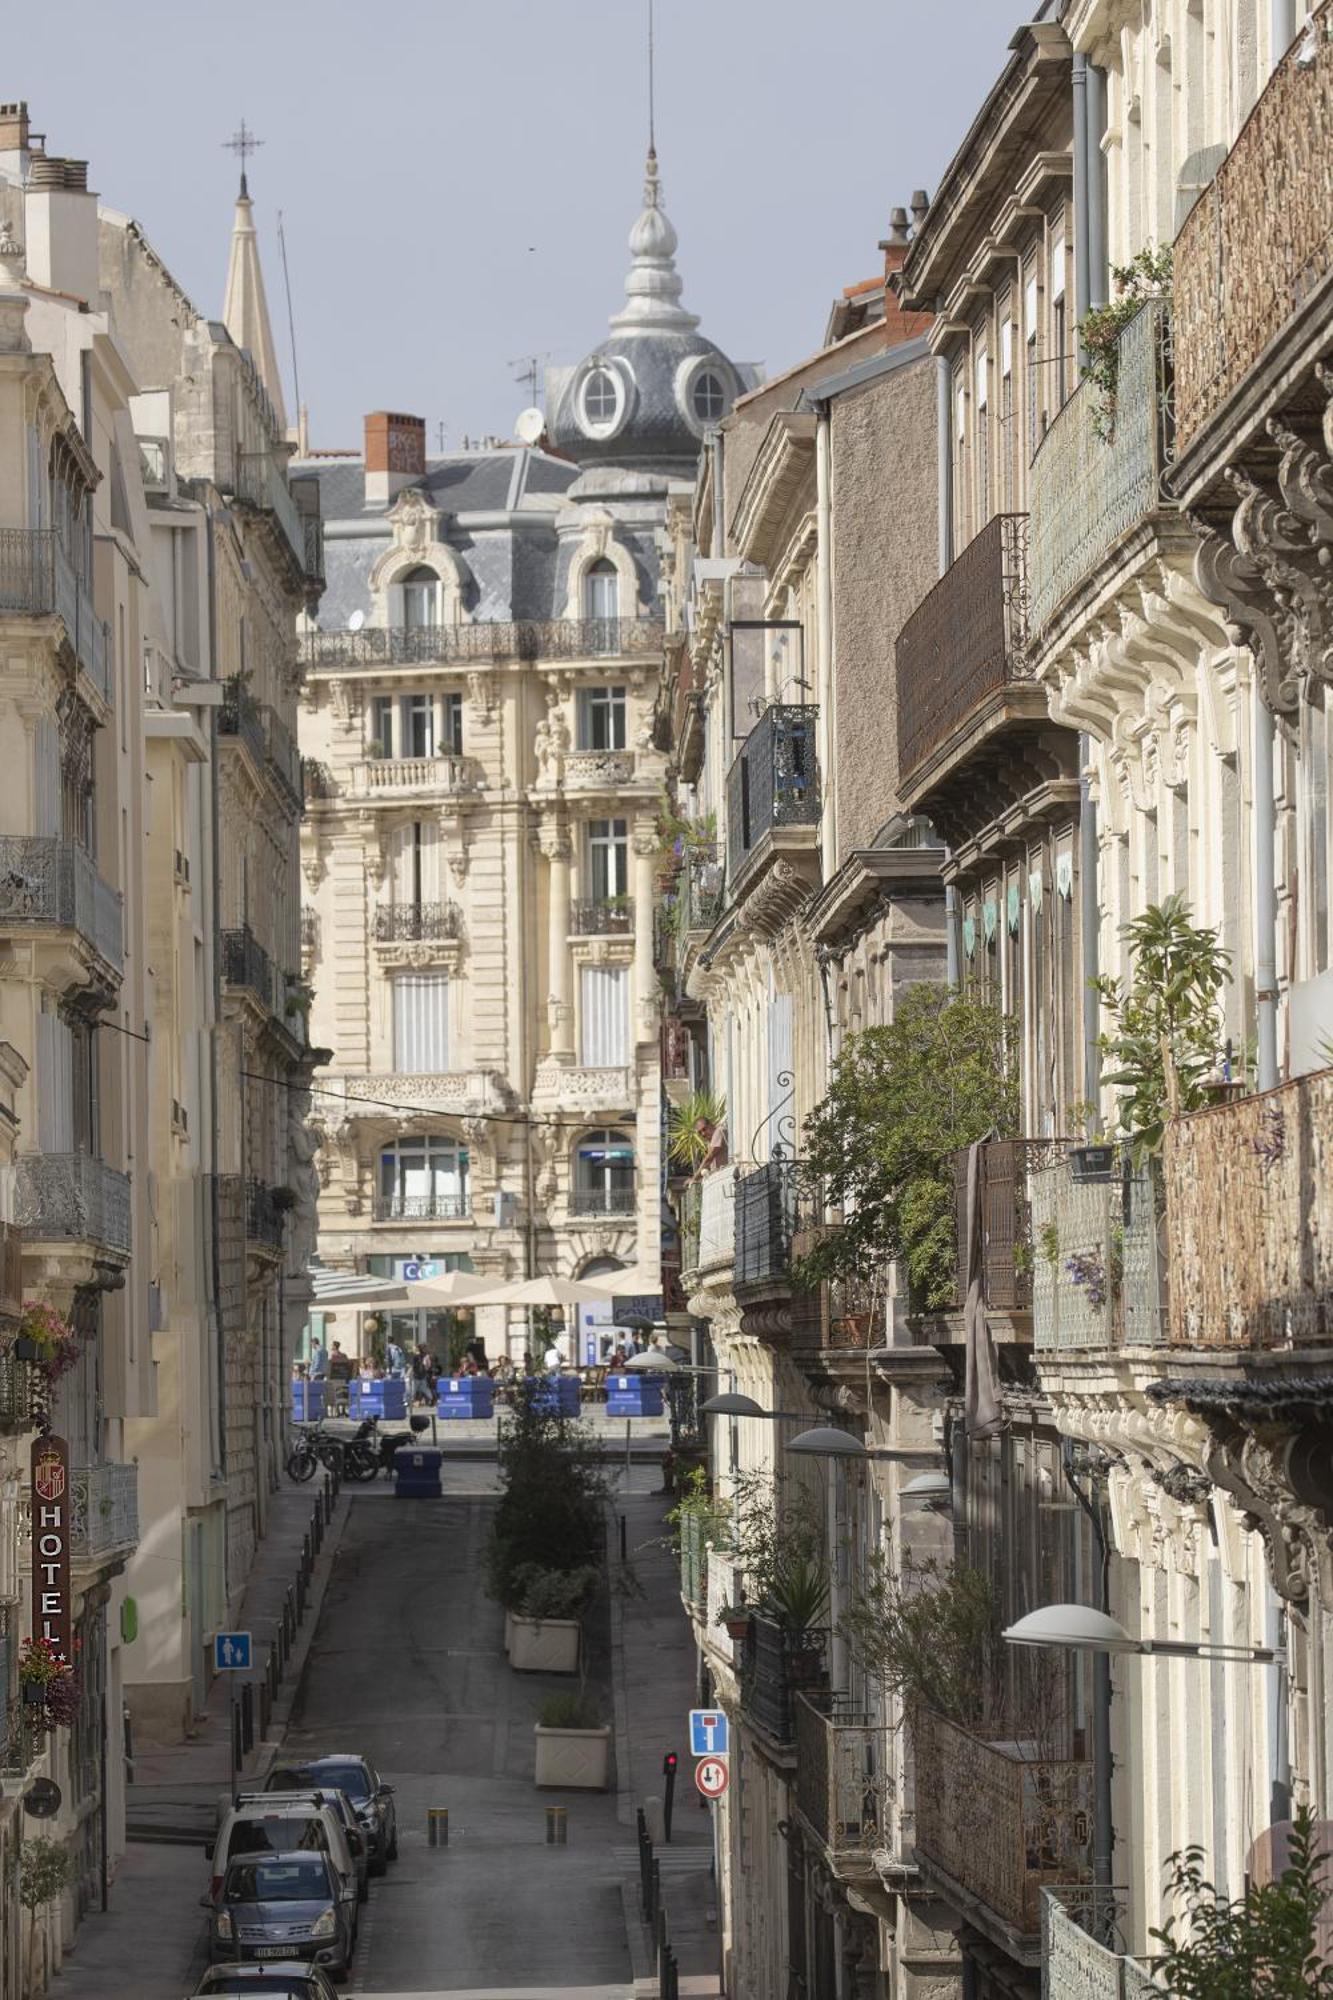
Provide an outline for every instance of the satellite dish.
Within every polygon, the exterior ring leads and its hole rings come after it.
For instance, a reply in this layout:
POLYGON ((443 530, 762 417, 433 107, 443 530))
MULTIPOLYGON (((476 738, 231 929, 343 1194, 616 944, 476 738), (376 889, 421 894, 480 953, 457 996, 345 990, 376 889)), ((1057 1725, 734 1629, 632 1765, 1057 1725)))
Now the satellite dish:
POLYGON ((350 614, 347 620, 347 630, 354 633, 360 631, 365 623, 365 612, 357 608, 350 614))
POLYGON ((48 1778, 37 1778, 24 1796, 24 1809, 28 1815, 41 1820, 50 1819, 56 1815, 62 1803, 62 1794, 59 1785, 48 1778))
POLYGON ((519 440, 529 445, 535 445, 545 433, 546 424, 543 412, 534 406, 522 410, 515 421, 515 432, 519 440))

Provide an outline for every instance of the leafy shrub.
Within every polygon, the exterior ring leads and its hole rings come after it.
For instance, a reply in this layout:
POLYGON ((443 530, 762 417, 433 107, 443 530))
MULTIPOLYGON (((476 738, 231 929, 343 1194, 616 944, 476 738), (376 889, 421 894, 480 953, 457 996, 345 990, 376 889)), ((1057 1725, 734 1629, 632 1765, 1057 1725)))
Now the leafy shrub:
POLYGON ((598 1570, 604 1554, 605 1475, 603 1465, 586 1432, 576 1423, 538 1405, 541 1382, 521 1387, 499 1447, 500 1493, 487 1551, 489 1594, 511 1611, 518 1611, 525 1586, 532 1584, 534 1576, 598 1570))
POLYGON ((602 1713, 593 1698, 582 1692, 567 1691, 549 1695, 542 1703, 538 1712, 538 1726, 551 1729, 595 1729, 602 1726, 602 1713))

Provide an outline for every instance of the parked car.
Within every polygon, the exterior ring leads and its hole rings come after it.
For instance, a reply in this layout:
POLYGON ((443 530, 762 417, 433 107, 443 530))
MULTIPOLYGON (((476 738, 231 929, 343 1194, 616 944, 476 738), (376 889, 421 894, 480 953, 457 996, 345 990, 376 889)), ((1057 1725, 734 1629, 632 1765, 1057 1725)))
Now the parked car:
POLYGON ((253 1852, 229 1862, 218 1894, 203 1899, 210 1909, 209 1952, 211 1962, 227 1959, 309 1961, 327 1968, 334 1977, 347 1975, 354 1946, 354 1908, 342 1893, 336 1866, 330 1853, 306 1847, 289 1851, 253 1852))
POLYGON ((317 1787, 285 1787, 260 1793, 241 1793, 240 1799, 262 1803, 267 1807, 331 1806, 343 1825, 357 1872, 358 1902, 365 1903, 369 1895, 370 1849, 369 1838, 351 1801, 344 1792, 329 1785, 317 1787))
POLYGON ((207 1969, 195 1991, 196 1996, 219 1996, 221 2000, 244 2000, 244 1996, 263 1995, 265 2000, 341 2000, 332 1980, 322 1967, 315 1964, 286 1959, 269 1963, 219 1963, 207 1969))
POLYGON ((336 1873, 341 1897, 347 1904, 353 1938, 356 1934, 359 1887, 356 1863, 342 1820, 333 1805, 308 1803, 294 1806, 263 1795, 239 1798, 225 1814, 215 1842, 204 1849, 213 1859, 210 1893, 216 1899, 231 1861, 265 1853, 314 1852, 328 1854, 336 1873))
POLYGON ((370 1873, 384 1875, 388 1862, 398 1857, 398 1836, 393 1786, 383 1782, 372 1763, 364 1757, 343 1753, 329 1753, 321 1757, 277 1764, 268 1779, 267 1791, 299 1790, 308 1787, 334 1786, 349 1796, 370 1844, 370 1873))

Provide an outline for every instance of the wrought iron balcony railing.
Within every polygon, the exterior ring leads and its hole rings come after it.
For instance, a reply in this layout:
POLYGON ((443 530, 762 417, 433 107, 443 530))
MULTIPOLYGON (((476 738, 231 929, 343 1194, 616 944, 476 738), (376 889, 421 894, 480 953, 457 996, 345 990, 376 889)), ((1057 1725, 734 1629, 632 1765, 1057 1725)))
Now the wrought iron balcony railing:
POLYGON ((817 706, 776 704, 768 708, 752 730, 732 764, 727 779, 727 870, 733 880, 754 848, 777 828, 818 825, 821 811, 820 787, 816 753, 816 732, 819 714, 817 706))
POLYGON ((390 1222, 413 1220, 446 1221, 466 1220, 471 1214, 469 1193, 466 1187, 426 1194, 389 1193, 376 1195, 373 1204, 373 1221, 390 1222))
POLYGON ((1166 1989, 1155 1980, 1151 1959, 1136 1958, 1124 1951, 1120 1917, 1127 1899, 1123 1889, 1063 1885, 1042 1890, 1042 2000, 1160 2000, 1166 1989))
POLYGON ((100 875, 93 860, 78 843, 53 837, 0 834, 0 929, 73 929, 117 974, 123 970, 123 898, 100 875))
POLYGON ((21 1434, 32 1428, 38 1419, 44 1401, 39 1394, 39 1379, 32 1363, 16 1358, 11 1349, 0 1349, 0 1434, 21 1434))
POLYGON ((378 666, 513 660, 537 662, 616 657, 639 658, 661 653, 664 641, 663 623, 652 619, 493 621, 420 627, 362 627, 358 632, 316 632, 303 635, 301 645, 304 664, 329 671, 378 666))
POLYGON ((267 758, 268 766, 282 790, 293 803, 300 805, 304 800, 302 761, 295 739, 274 708, 267 708, 264 713, 267 758))
POLYGON ((1324 5, 1273 72, 1225 161, 1182 225, 1175 242, 1173 268, 1177 345, 1176 411, 1178 444, 1183 450, 1209 424, 1290 323, 1303 315, 1313 294, 1333 269, 1333 189, 1322 167, 1333 139, 1333 10, 1324 5))
POLYGON ((636 1207, 636 1189, 632 1186, 575 1183, 570 1195, 570 1213, 579 1216, 632 1216, 636 1207))
MULTIPOLYGON (((981 1206, 983 1302, 994 1311, 1023 1312, 1031 1310, 1036 1252, 1034 1245, 1029 1187, 1029 1175, 1064 1160, 1067 1142, 1060 1140, 990 1140, 982 1146, 979 1165, 979 1197, 981 1206)), ((965 1305, 967 1286, 966 1257, 968 1149, 962 1149, 954 1155, 956 1245, 957 1249, 957 1307, 965 1305)))
POLYGON ((94 612, 89 584, 76 572, 59 534, 53 530, 11 529, 0 529, 0 617, 7 613, 35 616, 58 615, 64 624, 70 645, 79 664, 108 706, 113 699, 108 628, 94 612))
POLYGON ((308 758, 302 758, 302 784, 304 801, 308 803, 327 800, 337 796, 337 787, 330 767, 322 761, 308 758))
POLYGON ((221 932, 221 939, 224 982, 230 987, 254 993, 266 1011, 271 1012, 275 1006, 276 994, 273 966, 268 954, 247 925, 221 932))
POLYGON ((1159 1248, 1160 1178, 1154 1166, 1135 1164, 1128 1146, 1079 1146, 1070 1144, 1065 1155, 1031 1171, 1028 1179, 1032 1244, 1032 1322, 1034 1347, 1038 1355, 1071 1352, 1103 1353, 1119 1347, 1160 1345, 1166 1337, 1166 1276, 1159 1248))
POLYGON ((301 910, 299 936, 302 953, 308 956, 317 954, 320 944, 320 922, 318 910, 307 907, 301 910))
POLYGON ((279 1190, 260 1180, 251 1178, 246 1182, 246 1240, 280 1252, 283 1242, 283 1222, 290 1203, 283 1199, 287 1190, 279 1190))
POLYGON ((796 1163, 786 1159, 775 1159, 736 1179, 734 1210, 734 1283, 737 1287, 783 1281, 790 1277, 793 1230, 797 1216, 799 1192, 796 1163))
POLYGON ((91 1563, 130 1553, 139 1541, 137 1463, 72 1467, 71 1472, 71 1556, 76 1563, 91 1563))
POLYGON ((914 1715, 916 1851, 920 1864, 981 1917, 988 1913, 1005 1942, 1033 1961, 1039 1954, 1043 1888, 1050 1884, 1076 1882, 1090 1871, 1093 1792, 1090 1760, 1049 1758, 1022 1742, 987 1742, 928 1710, 914 1715))
POLYGON ((455 939, 461 935, 461 909, 451 902, 430 903, 383 906, 375 910, 373 932, 376 942, 413 942, 455 939))
POLYGON ((798 1695, 795 1704, 795 1735, 797 1755, 797 1805, 809 1828, 824 1847, 836 1871, 843 1879, 873 1876, 873 1851, 891 1848, 894 1826, 895 1786, 890 1754, 890 1734, 884 1722, 852 1707, 845 1696, 826 1693, 798 1695))
POLYGON ((1333 1070, 1324 1070, 1260 1095, 1239 1099, 1170 1123, 1162 1158, 1170 1265, 1170 1342, 1194 1348, 1273 1349, 1333 1346, 1333 1070))
POLYGON ((740 1676, 742 1704, 751 1722, 776 1744, 789 1745, 795 1741, 795 1706, 798 1695, 821 1692, 828 1685, 825 1663, 828 1635, 824 1629, 792 1630, 755 1611, 751 1616, 743 1648, 740 1676))
POLYGON ((995 697, 1011 684, 1031 682, 1025 651, 1027 639, 1027 516, 1018 514, 995 515, 969 543, 904 624, 895 644, 900 769, 905 780, 913 779, 995 697))
POLYGON ((1031 632, 1039 635, 1064 603, 1095 577, 1101 565, 1134 529, 1169 503, 1162 498, 1161 479, 1173 453, 1170 305, 1164 300, 1147 303, 1119 336, 1115 399, 1108 405, 1096 383, 1086 379, 1056 416, 1038 450, 1030 472, 1031 544, 1030 552, 1031 632))
POLYGON ((16 1224, 7 1221, 0 1223, 0 1318, 18 1318, 22 1312, 23 1292, 22 1259, 22 1234, 16 1224))
POLYGON ((85 1152, 20 1155, 13 1164, 13 1221, 30 1241, 69 1240, 127 1254, 131 1247, 130 1181, 126 1175, 85 1152))
POLYGON ((627 896, 610 899, 581 900, 572 902, 570 908, 570 936, 582 936, 627 934, 633 931, 634 915, 633 900, 627 896))
POLYGON ((245 744, 259 770, 263 770, 268 756, 268 741, 265 728, 263 707, 238 676, 233 676, 223 683, 223 698, 218 710, 218 729, 222 736, 237 739, 245 744))

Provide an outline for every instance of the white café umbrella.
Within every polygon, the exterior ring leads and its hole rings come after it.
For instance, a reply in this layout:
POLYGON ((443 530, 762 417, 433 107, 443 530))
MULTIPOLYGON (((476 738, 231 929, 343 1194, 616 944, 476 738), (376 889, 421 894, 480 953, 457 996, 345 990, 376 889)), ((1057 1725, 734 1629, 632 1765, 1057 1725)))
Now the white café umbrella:
POLYGON ((312 1310, 330 1312, 343 1307, 354 1310, 371 1310, 380 1306, 402 1305, 408 1303, 408 1288, 401 1282, 376 1278, 367 1274, 316 1269, 312 1273, 313 1289, 312 1310))
POLYGON ((554 1308, 564 1308, 587 1303, 604 1303, 609 1295, 602 1287, 602 1280, 562 1278, 548 1274, 513 1283, 496 1295, 496 1303, 554 1308))
POLYGON ((619 1269, 614 1271, 602 1271, 581 1281, 597 1289, 598 1297, 607 1298, 619 1296, 660 1297, 662 1293, 662 1273, 641 1269, 619 1269))
POLYGON ((405 1287, 408 1302, 412 1307, 431 1308, 446 1308, 458 1305, 501 1302, 509 1288, 508 1283, 467 1272, 451 1271, 432 1278, 409 1281, 405 1287))

